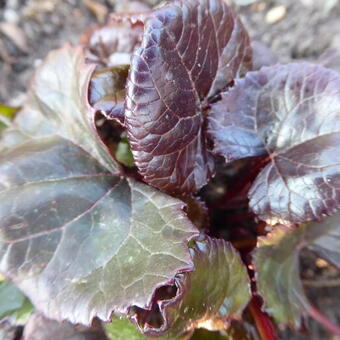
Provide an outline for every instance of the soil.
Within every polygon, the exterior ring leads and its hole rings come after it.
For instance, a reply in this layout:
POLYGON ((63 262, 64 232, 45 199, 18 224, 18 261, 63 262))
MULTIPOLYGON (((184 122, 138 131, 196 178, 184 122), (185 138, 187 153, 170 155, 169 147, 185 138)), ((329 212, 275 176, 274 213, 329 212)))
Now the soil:
MULTIPOLYGON (((0 104, 19 106, 23 103, 29 81, 35 68, 51 49, 59 47, 66 42, 77 43, 82 31, 96 22, 104 20, 105 16, 116 8, 124 8, 129 0, 0 0, 0 104)), ((279 57, 282 62, 298 59, 316 60, 328 49, 336 49, 340 47, 340 0, 275 0, 271 1, 239 0, 234 0, 245 25, 248 29, 252 38, 256 39, 268 45, 279 57)), ((301 274, 305 283, 306 291, 311 301, 332 320, 340 325, 340 275, 333 267, 326 265, 311 253, 304 253, 301 258, 301 274)), ((280 339, 337 339, 325 331, 314 321, 308 319, 309 333, 301 334, 288 330, 280 332, 280 339)), ((143 1, 152 5, 158 2, 157 0, 143 1)))

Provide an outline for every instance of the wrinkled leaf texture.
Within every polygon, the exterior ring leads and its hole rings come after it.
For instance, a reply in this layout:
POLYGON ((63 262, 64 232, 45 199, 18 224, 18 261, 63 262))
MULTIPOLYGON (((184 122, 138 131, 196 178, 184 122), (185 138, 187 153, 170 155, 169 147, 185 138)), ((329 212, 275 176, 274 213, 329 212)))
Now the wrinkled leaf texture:
POLYGON ((249 69, 251 62, 251 52, 248 35, 236 14, 221 0, 184 0, 172 2, 154 11, 143 18, 144 32, 141 44, 132 57, 130 72, 128 80, 125 119, 129 139, 136 164, 147 183, 170 193, 194 193, 204 185, 214 172, 214 159, 207 149, 207 142, 203 125, 205 110, 211 98, 231 83, 235 77, 249 69))
POLYGON ((116 165, 103 145, 93 135, 93 110, 83 101, 93 67, 85 64, 81 50, 67 47, 52 52, 36 73, 28 102, 17 118, 16 131, 25 137, 21 140, 15 140, 16 145, 0 155, 0 272, 13 281, 31 300, 37 308, 51 318, 89 325, 95 316, 108 322, 114 313, 128 315, 131 310, 136 310, 135 320, 144 331, 160 334, 178 322, 180 331, 194 326, 195 322, 222 313, 223 317, 237 315, 248 299, 248 278, 238 255, 232 248, 222 241, 207 240, 194 254, 189 251, 188 242, 198 235, 198 231, 183 212, 184 203, 136 180, 121 178, 117 173, 116 165), (156 303, 164 319, 162 325, 156 329, 146 329, 141 319, 148 311, 152 312, 156 303), (176 295, 169 300, 155 299, 159 288, 178 284, 176 295), (193 308, 187 320, 183 315, 185 304, 193 308), (215 289, 215 276, 219 273, 224 282, 215 289), (33 127, 23 122, 38 116, 37 124, 33 127), (194 263, 198 270, 188 274, 184 273, 194 269, 194 263), (210 267, 214 269, 209 276, 206 269, 210 267), (206 288, 206 294, 197 294, 206 288))
POLYGON ((108 172, 99 162, 78 146, 58 137, 49 137, 29 142, 2 155, 0 163, 1 188, 0 195, 0 219, 1 223, 0 250, 0 271, 16 283, 27 295, 36 307, 49 317, 60 320, 64 319, 89 325, 93 317, 97 316, 106 321, 110 320, 112 311, 125 314, 133 304, 145 308, 151 304, 153 292, 159 286, 168 282, 179 272, 194 269, 186 243, 198 233, 181 210, 183 203, 141 183, 121 178, 108 172))
POLYGON ((338 213, 320 222, 313 222, 303 225, 298 228, 290 228, 286 226, 280 225, 275 226, 272 232, 265 237, 259 238, 258 247, 254 255, 254 261, 258 290, 265 302, 265 307, 268 313, 273 316, 278 323, 290 324, 298 328, 301 326, 301 317, 306 316, 311 305, 306 296, 303 287, 299 274, 299 253, 303 248, 307 248, 315 252, 320 256, 340 269, 340 211, 338 213))
POLYGON ((136 314, 132 318, 146 335, 155 336, 165 333, 170 340, 186 332, 192 331, 197 327, 206 327, 225 330, 231 318, 239 318, 244 308, 250 299, 249 280, 246 269, 237 251, 228 243, 223 240, 206 237, 201 237, 190 250, 194 263, 195 270, 189 273, 179 274, 175 277, 174 284, 177 289, 176 295, 172 298, 156 301, 150 313, 160 312, 164 322, 158 328, 147 322, 149 315, 142 315, 143 321, 140 314, 136 314))
POLYGON ((340 198, 340 75, 333 71, 309 63, 299 63, 266 67, 257 72, 250 72, 244 79, 238 80, 230 91, 223 93, 221 101, 213 105, 212 113, 209 119, 209 129, 215 144, 215 152, 224 156, 228 162, 242 158, 268 154, 269 163, 260 173, 249 191, 250 207, 262 220, 276 217, 296 223, 319 219, 325 215, 331 215, 339 208, 340 198))
POLYGON ((173 279, 176 273, 193 269, 192 260, 186 243, 198 233, 182 211, 183 203, 141 183, 120 178, 115 163, 93 130, 93 110, 88 107, 86 100, 87 88, 93 67, 85 64, 85 59, 80 49, 67 46, 50 54, 37 71, 28 102, 17 118, 17 132, 24 136, 25 143, 15 140, 18 146, 2 154, 0 164, 0 272, 15 282, 31 300, 35 306, 49 317, 89 324, 95 315, 108 322, 113 310, 124 314, 133 304, 145 309, 151 304, 153 293, 157 287, 173 279), (30 120, 38 117, 36 125, 30 120))

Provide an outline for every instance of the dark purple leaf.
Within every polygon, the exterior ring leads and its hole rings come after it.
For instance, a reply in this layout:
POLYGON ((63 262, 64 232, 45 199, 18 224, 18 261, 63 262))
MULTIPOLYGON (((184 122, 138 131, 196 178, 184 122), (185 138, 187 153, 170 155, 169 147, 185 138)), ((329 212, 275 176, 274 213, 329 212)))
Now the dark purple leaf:
POLYGON ((137 16, 131 16, 115 14, 110 19, 108 23, 104 26, 94 26, 84 33, 81 39, 81 44, 85 46, 86 50, 86 55, 89 60, 90 61, 100 65, 102 67, 110 67, 122 65, 129 65, 131 56, 132 54, 140 45, 143 32, 143 24, 137 16))
POLYGON ((299 253, 304 248, 308 248, 316 253, 323 258, 339 267, 340 261, 340 212, 320 222, 315 222, 295 228, 279 225, 274 226, 273 231, 266 236, 259 239, 258 248, 255 252, 254 257, 254 262, 256 273, 258 291, 264 299, 267 312, 273 316, 278 323, 283 323, 293 325, 299 329, 301 325, 301 317, 307 315, 311 305, 305 294, 299 273, 299 253))
POLYGON ((184 0, 173 2, 156 10, 144 20, 144 33, 141 46, 133 56, 127 88, 126 115, 126 123, 129 138, 136 165, 147 183, 171 193, 188 193, 195 192, 204 185, 214 172, 214 164, 212 156, 207 150, 207 142, 203 126, 204 114, 210 98, 229 85, 235 77, 249 68, 251 61, 251 52, 248 35, 240 21, 232 10, 221 0, 184 0))
POLYGON ((125 87, 129 68, 126 64, 125 66, 118 66, 107 69, 103 69, 94 73, 91 79, 89 87, 89 103, 96 111, 100 111, 108 120, 115 120, 122 125, 124 125, 125 87))
POLYGON ((339 182, 340 178, 340 77, 336 72, 308 63, 281 65, 265 68, 257 72, 248 73, 244 79, 238 80, 233 88, 222 95, 222 100, 214 105, 209 119, 210 131, 215 143, 215 152, 224 156, 228 162, 241 158, 258 156, 267 154, 269 163, 260 173, 249 191, 250 207, 262 220, 276 217, 293 222, 301 222, 318 219, 325 215, 330 215, 339 208, 340 200, 339 182))

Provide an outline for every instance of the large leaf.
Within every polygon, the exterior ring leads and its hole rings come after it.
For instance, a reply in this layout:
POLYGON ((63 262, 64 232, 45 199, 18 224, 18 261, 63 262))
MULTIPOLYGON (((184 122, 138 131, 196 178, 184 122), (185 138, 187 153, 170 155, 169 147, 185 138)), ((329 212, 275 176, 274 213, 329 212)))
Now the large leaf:
POLYGON ((87 324, 96 316, 106 321, 110 320, 112 312, 126 313, 132 305, 147 309, 152 303, 153 295, 156 289, 172 280, 177 273, 194 269, 187 243, 197 232, 182 210, 184 203, 132 179, 124 179, 112 174, 91 154, 68 140, 57 137, 47 137, 33 140, 2 155, 0 159, 0 272, 15 282, 31 300, 34 305, 49 317, 87 324))
POLYGON ((96 132, 95 121, 95 110, 90 107, 87 98, 89 82, 94 69, 93 65, 86 64, 82 49, 67 45, 63 48, 51 52, 45 60, 39 67, 35 74, 26 104, 16 117, 13 123, 13 127, 3 134, 2 146, 9 147, 19 144, 30 138, 51 135, 58 135, 69 140, 83 148, 109 170, 115 173, 118 166, 112 158, 96 132))
POLYGON ((317 252, 319 255, 340 268, 340 211, 336 215, 329 217, 321 222, 313 222, 309 224, 301 226, 297 229, 279 225, 274 227, 273 231, 265 237, 259 239, 259 248, 255 251, 254 260, 258 290, 264 299, 267 312, 271 314, 280 323, 286 323, 300 327, 301 317, 307 315, 311 305, 305 295, 299 273, 299 253, 303 248, 307 248, 317 252))
POLYGON ((176 289, 176 294, 167 298, 162 297, 163 292, 158 291, 159 299, 154 303, 150 312, 137 309, 132 318, 145 334, 153 336, 165 333, 169 339, 191 331, 197 327, 208 327, 212 329, 226 329, 229 319, 240 317, 241 312, 250 299, 249 279, 246 268, 236 250, 228 243, 224 241, 206 237, 196 241, 191 249, 195 270, 189 273, 183 273, 176 276, 173 284, 176 289), (161 322, 155 324, 154 318, 158 312, 161 317, 161 322))
POLYGON ((281 65, 264 68, 257 72, 248 73, 244 79, 238 80, 232 89, 222 95, 222 100, 213 106, 210 118, 210 131, 215 143, 215 152, 224 156, 227 161, 243 158, 268 154, 269 163, 258 176, 249 192, 250 208, 263 219, 275 217, 294 222, 302 222, 321 218, 324 215, 331 215, 339 207, 340 199, 339 181, 340 177, 340 75, 333 71, 308 63, 281 65))
POLYGON ((204 115, 210 98, 230 84, 235 77, 250 67, 251 53, 248 36, 242 24, 233 11, 221 0, 183 0, 173 2, 156 10, 144 20, 144 33, 141 46, 133 56, 127 88, 126 113, 126 123, 129 138, 136 165, 147 183, 171 193, 186 193, 195 192, 204 185, 214 172, 214 164, 212 156, 207 150, 207 142, 203 127, 204 115))

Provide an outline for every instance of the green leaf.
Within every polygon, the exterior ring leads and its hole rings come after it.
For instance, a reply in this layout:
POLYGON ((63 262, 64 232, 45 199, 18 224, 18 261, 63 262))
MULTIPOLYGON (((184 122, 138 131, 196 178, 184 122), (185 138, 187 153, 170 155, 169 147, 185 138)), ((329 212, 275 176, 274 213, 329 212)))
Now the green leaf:
POLYGON ((11 119, 13 118, 15 114, 15 113, 20 109, 16 107, 12 107, 4 105, 0 105, 0 116, 7 117, 5 118, 11 119))
POLYGON ((299 274, 299 253, 304 247, 317 252, 320 256, 339 267, 340 261, 340 211, 335 215, 328 218, 321 222, 315 222, 295 228, 279 225, 275 226, 272 232, 265 237, 259 239, 259 244, 254 256, 254 263, 257 275, 257 280, 258 290, 264 299, 267 312, 273 316, 277 322, 291 324, 297 327, 301 326, 301 317, 307 313, 311 305, 304 292, 301 280, 299 274))
POLYGON ((3 281, 0 284, 0 319, 4 318, 5 316, 9 316, 13 319, 15 319, 16 323, 24 323, 29 315, 33 312, 33 306, 23 293, 13 284, 9 282, 3 281))
POLYGON ((127 339, 132 340, 143 340, 148 339, 148 338, 141 334, 136 328, 133 324, 126 319, 120 318, 113 318, 111 323, 108 323, 104 324, 107 336, 108 336, 110 340, 123 340, 127 339))
POLYGON ((68 45, 62 48, 51 52, 45 60, 36 71, 26 104, 16 117, 11 128, 2 137, 2 148, 6 148, 21 144, 28 139, 44 136, 57 135, 69 140, 84 149, 111 172, 117 172, 118 165, 112 158, 108 150, 98 136, 95 125, 95 110, 90 107, 87 96, 90 79, 95 66, 86 63, 83 51, 80 47, 74 48, 68 45))
POLYGON ((182 210, 184 203, 132 179, 123 179, 111 173, 85 149, 61 137, 45 137, 32 140, 16 148, 11 149, 0 157, 0 272, 17 284, 30 299, 35 306, 49 317, 60 320, 67 319, 75 323, 89 324, 95 316, 105 321, 110 320, 112 311, 125 315, 132 305, 147 308, 151 303, 155 289, 172 281, 177 273, 192 270, 193 265, 187 244, 198 233, 182 210))
MULTIPOLYGON (((112 322, 104 325, 105 327, 106 333, 110 340, 146 340, 151 338, 147 337, 140 333, 134 325, 126 319, 122 318, 113 318, 112 322)), ((156 338, 159 340, 164 340, 162 339, 171 340, 184 340, 184 337, 178 337, 170 339, 170 338, 161 336, 156 338)))
POLYGON ((229 318, 239 317, 250 298, 249 280, 246 269, 237 251, 228 243, 223 240, 205 237, 196 241, 191 251, 194 262, 195 270, 191 272, 177 275, 174 282, 177 292, 175 297, 159 299, 149 312, 138 310, 132 318, 146 334, 152 336, 165 333, 169 338, 178 336, 197 327, 203 327, 211 329, 224 329, 228 326, 229 318), (163 321, 159 327, 153 325, 152 321, 155 311, 159 311, 163 321))
POLYGON ((16 112, 20 109, 16 107, 12 107, 4 105, 0 105, 0 133, 2 133, 2 131, 11 125, 11 121, 16 113, 16 112))
POLYGON ((131 151, 130 146, 127 140, 128 139, 122 139, 118 144, 115 156, 117 160, 118 161, 128 167, 134 167, 134 161, 133 156, 131 151))

